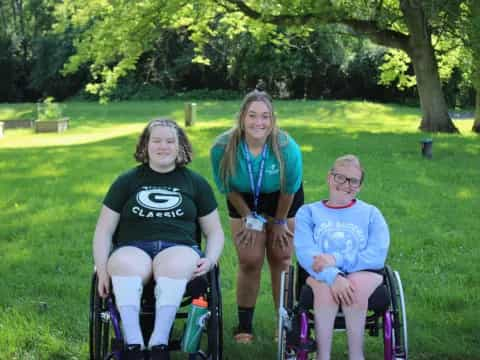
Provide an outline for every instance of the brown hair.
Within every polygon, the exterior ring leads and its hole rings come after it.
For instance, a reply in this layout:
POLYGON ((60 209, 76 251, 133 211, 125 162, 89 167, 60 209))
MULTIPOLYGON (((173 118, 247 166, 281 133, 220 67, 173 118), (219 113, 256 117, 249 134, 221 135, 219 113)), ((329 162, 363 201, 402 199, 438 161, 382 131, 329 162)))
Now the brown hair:
POLYGON ((229 133, 229 138, 225 148, 224 155, 220 163, 220 176, 224 184, 227 186, 229 178, 235 175, 237 149, 244 134, 245 129, 244 120, 247 112, 252 102, 263 102, 269 109, 271 113, 272 123, 272 130, 267 139, 266 138, 266 143, 270 144, 274 154, 279 164, 280 172, 280 179, 281 189, 283 190, 285 185, 284 172, 284 162, 280 150, 279 137, 280 131, 277 125, 277 121, 275 115, 271 98, 266 92, 255 90, 250 92, 245 96, 241 105, 239 113, 237 114, 236 123, 229 133))
POLYGON ((193 158, 193 151, 192 146, 184 130, 173 120, 165 118, 151 120, 146 126, 139 137, 139 138, 134 155, 135 160, 142 163, 148 163, 149 160, 148 155, 148 144, 153 127, 159 126, 168 127, 174 129, 177 136, 178 144, 178 152, 176 160, 176 166, 184 166, 191 162, 193 158))

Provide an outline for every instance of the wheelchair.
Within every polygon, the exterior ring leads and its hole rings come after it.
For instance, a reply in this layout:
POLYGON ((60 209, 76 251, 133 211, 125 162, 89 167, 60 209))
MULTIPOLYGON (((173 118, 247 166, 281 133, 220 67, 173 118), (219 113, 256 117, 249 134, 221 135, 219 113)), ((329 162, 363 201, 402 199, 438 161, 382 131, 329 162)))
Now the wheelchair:
MULTIPOLYGON (((188 283, 182 302, 177 312, 175 322, 171 332, 168 347, 169 351, 179 351, 181 347, 181 338, 188 314, 189 305, 193 299, 202 296, 208 301, 207 321, 203 329, 202 337, 199 349, 196 353, 188 354, 188 360, 206 359, 211 360, 221 360, 223 349, 223 330, 222 305, 219 266, 215 267, 202 277, 195 278, 188 283)), ((94 273, 91 282, 89 340, 90 360, 122 360, 122 356, 125 346, 120 325, 120 317, 116 308, 114 296, 110 295, 107 299, 101 298, 98 293, 96 272, 94 273)), ((141 301, 140 322, 144 339, 148 339, 153 331, 155 307, 154 288, 154 283, 152 279, 144 288, 141 301)))
MULTIPOLYGON (((202 339, 199 351, 193 354, 189 354, 189 360, 199 359, 222 360, 223 336, 222 305, 220 290, 220 283, 219 268, 215 267, 203 277, 196 278, 188 283, 185 294, 175 320, 185 323, 188 313, 188 307, 194 297, 204 296, 208 302, 208 320, 204 329, 207 339, 202 339)), ((120 328, 120 318, 115 306, 115 301, 113 295, 104 300, 98 295, 96 272, 92 276, 91 289, 90 312, 90 360, 105 360, 110 359, 121 360, 123 351, 125 346, 120 328)), ((144 338, 148 340, 153 329, 155 308, 154 289, 154 282, 153 280, 144 287, 141 303, 140 321, 144 338)), ((180 351, 181 335, 174 336, 171 332, 168 347, 169 351, 180 351)), ((179 326, 174 324, 174 328, 179 326)))
MULTIPOLYGON (((294 265, 281 274, 281 287, 278 323, 278 339, 277 360, 306 360, 310 358, 309 354, 315 353, 316 349, 313 307, 313 291, 305 282, 309 274, 298 264, 296 273, 294 265)), ((408 357, 407 324, 404 295, 399 273, 386 265, 382 271, 383 281, 372 294, 369 299, 367 316, 365 325, 366 331, 370 336, 378 336, 382 327, 384 354, 384 360, 406 360, 408 357)), ((334 330, 345 331, 346 327, 344 315, 339 311, 335 319, 334 330)))

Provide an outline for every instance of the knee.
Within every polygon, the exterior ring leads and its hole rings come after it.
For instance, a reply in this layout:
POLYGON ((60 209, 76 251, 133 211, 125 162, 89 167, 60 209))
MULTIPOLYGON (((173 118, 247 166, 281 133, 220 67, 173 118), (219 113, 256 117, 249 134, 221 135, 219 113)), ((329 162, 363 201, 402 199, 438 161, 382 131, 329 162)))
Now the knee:
POLYGON ((283 267, 287 266, 291 264, 291 259, 292 255, 290 250, 283 250, 275 248, 276 249, 269 249, 268 252, 268 260, 271 265, 283 266, 283 267))
POLYGON ((125 247, 114 252, 110 257, 107 264, 108 271, 110 275, 138 275, 144 278, 150 276, 152 271, 152 266, 151 261, 148 255, 140 252, 140 250, 136 251, 131 251, 125 247))
POLYGON ((306 282, 312 289, 313 294, 314 298, 315 307, 317 308, 321 306, 338 306, 333 297, 329 286, 322 282, 316 280, 310 277, 308 277, 306 282))
POLYGON ((262 268, 263 262, 263 257, 255 256, 256 255, 253 255, 249 256, 243 256, 239 257, 239 266, 241 271, 245 273, 253 274, 256 273, 260 273, 262 268))
POLYGON ((177 249, 171 248, 164 250, 155 257, 153 264, 154 276, 157 277, 162 276, 174 278, 181 278, 190 279, 195 269, 198 262, 199 256, 190 249, 185 247, 183 250, 180 246, 177 249))

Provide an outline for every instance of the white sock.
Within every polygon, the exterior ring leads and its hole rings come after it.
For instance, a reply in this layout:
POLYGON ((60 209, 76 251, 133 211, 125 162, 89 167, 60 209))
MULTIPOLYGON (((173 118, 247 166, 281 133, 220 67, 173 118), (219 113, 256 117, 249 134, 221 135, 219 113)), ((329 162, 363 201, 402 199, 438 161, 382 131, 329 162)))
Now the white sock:
POLYGON ((164 345, 168 345, 169 335, 174 322, 177 310, 177 306, 171 305, 166 305, 164 306, 156 307, 155 312, 155 320, 154 329, 150 338, 148 345, 150 349, 152 346, 164 344, 164 345))
POLYGON ((122 329, 126 344, 140 344, 143 349, 144 347, 144 343, 143 336, 141 331, 139 315, 140 311, 140 304, 143 287, 141 278, 137 276, 112 276, 112 284, 117 308, 120 314, 122 329))
POLYGON ((148 344, 149 348, 153 346, 163 344, 167 345, 170 332, 175 319, 176 312, 180 304, 184 294, 187 282, 187 279, 176 279, 165 277, 159 277, 156 279, 155 294, 156 301, 155 310, 155 322, 153 331, 148 344))
POLYGON ((129 345, 132 344, 140 344, 143 349, 144 347, 144 343, 143 336, 141 330, 139 318, 139 308, 132 306, 119 306, 118 309, 121 318, 121 322, 125 343, 129 345))

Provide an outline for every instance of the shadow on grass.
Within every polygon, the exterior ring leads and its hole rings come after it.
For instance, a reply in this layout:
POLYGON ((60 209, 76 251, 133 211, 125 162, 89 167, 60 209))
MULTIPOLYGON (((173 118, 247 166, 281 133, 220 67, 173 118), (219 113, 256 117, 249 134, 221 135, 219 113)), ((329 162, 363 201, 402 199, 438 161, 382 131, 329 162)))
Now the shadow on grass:
MULTIPOLYGON (((303 149, 305 190, 307 203, 326 197, 325 176, 334 159, 345 153, 358 154, 366 170, 366 182, 359 197, 378 206, 389 222, 392 239, 389 261, 402 275, 407 298, 412 359, 454 358, 460 354, 464 358, 474 359, 478 342, 474 336, 479 312, 474 300, 480 290, 480 283, 471 265, 479 262, 477 239, 480 226, 473 213, 480 199, 478 192, 480 142, 478 138, 439 134, 434 141, 433 159, 427 160, 420 156, 420 134, 358 131, 354 132, 336 127, 302 126, 288 126, 284 128, 296 139, 303 149)), ((46 358, 60 358, 59 350, 71 348, 70 355, 85 358, 88 323, 89 280, 92 269, 91 240, 96 219, 104 195, 114 178, 135 164, 132 156, 137 136, 131 135, 88 144, 30 149, 0 149, 1 193, 0 253, 4 254, 1 263, 0 309, 20 315, 0 316, 0 339, 16 338, 9 346, 6 340, 0 340, 1 357, 20 356, 26 343, 35 348, 34 353, 46 351, 46 358), (17 317, 28 323, 29 333, 25 326, 11 326, 17 317), (39 313, 39 302, 48 303, 47 313, 39 313), (41 337, 45 333, 50 333, 51 338, 41 337)), ((252 354, 268 358, 274 357, 275 346, 272 342, 275 321, 267 282, 263 283, 256 318, 259 341, 252 354)), ((228 358, 243 351, 230 339, 230 330, 235 324, 235 306, 233 297, 235 256, 232 245, 228 245, 223 260, 224 291, 231 295, 226 300, 225 349, 228 358)), ((191 167, 206 176, 213 185, 208 151, 213 140, 224 128, 193 127, 188 130, 197 155, 191 167)), ((227 224, 224 200, 218 197, 223 223, 227 224)), ((382 358, 374 355, 368 358, 382 358)))

